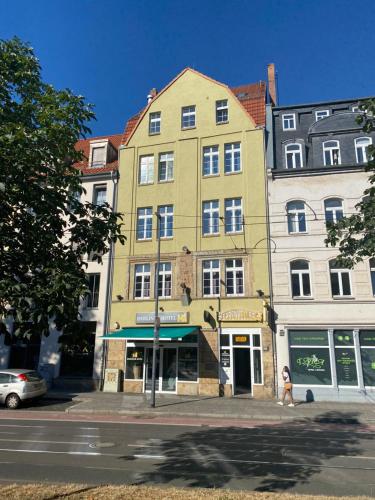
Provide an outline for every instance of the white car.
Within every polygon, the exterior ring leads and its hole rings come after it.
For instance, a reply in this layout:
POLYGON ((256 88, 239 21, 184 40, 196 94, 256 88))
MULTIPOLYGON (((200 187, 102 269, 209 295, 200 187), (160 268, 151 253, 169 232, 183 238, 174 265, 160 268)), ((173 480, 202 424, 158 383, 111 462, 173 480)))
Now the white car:
POLYGON ((22 401, 36 399, 47 393, 47 386, 45 381, 36 371, 24 369, 0 369, 0 403, 4 403, 8 409, 17 409, 22 401))

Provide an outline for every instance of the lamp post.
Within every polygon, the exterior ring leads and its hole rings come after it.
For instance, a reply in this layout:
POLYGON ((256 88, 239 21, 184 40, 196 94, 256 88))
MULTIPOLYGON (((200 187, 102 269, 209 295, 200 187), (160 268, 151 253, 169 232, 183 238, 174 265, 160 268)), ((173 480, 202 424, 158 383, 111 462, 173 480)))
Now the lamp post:
POLYGON ((154 325, 153 345, 152 362, 152 372, 151 395, 151 401, 150 406, 155 409, 155 396, 156 374, 156 355, 159 348, 159 341, 160 319, 158 312, 159 299, 158 290, 159 279, 160 257, 160 230, 161 218, 158 210, 155 214, 157 218, 157 228, 156 232, 158 244, 157 247, 157 261, 154 286, 155 302, 154 325))

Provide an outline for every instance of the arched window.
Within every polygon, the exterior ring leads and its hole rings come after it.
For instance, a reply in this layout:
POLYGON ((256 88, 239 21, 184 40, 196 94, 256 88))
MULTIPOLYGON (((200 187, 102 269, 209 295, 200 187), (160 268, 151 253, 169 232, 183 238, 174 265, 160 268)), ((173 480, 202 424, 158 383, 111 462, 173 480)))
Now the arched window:
POLYGON ((371 258, 369 261, 370 271, 371 276, 372 292, 375 297, 375 258, 371 258))
POLYGON ((291 169, 302 168, 303 166, 302 149, 301 144, 295 143, 291 144, 289 144, 285 146, 285 157, 286 167, 287 169, 291 169))
POLYGON ((288 233, 302 233, 306 232, 306 222, 305 203, 302 201, 292 201, 287 204, 288 233))
POLYGON ((328 166, 329 165, 340 165, 341 163, 341 159, 339 141, 328 141, 323 143, 323 153, 324 165, 328 166))
POLYGON ((309 263, 304 260, 297 260, 290 263, 291 282, 292 290, 292 297, 310 297, 311 295, 310 275, 309 268, 309 263))
POLYGON ((324 204, 325 210, 325 217, 326 223, 335 223, 339 220, 343 218, 344 215, 343 210, 343 203, 341 199, 335 198, 332 198, 325 200, 324 204))
POLYGON ((360 138, 355 139, 355 147, 357 163, 361 164, 363 163, 368 163, 367 147, 372 144, 372 139, 368 137, 362 137, 360 138))
POLYGON ((351 292, 350 271, 340 265, 336 260, 332 260, 329 262, 332 296, 337 297, 350 296, 351 292))

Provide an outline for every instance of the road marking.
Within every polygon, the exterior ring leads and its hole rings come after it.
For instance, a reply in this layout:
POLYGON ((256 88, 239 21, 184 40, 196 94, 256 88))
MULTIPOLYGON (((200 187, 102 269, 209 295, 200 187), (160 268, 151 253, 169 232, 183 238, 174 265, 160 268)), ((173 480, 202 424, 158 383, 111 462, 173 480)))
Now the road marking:
POLYGON ((98 432, 99 428, 97 427, 79 427, 79 429, 86 430, 97 430, 98 432))
POLYGON ((11 452, 35 453, 56 454, 78 455, 93 456, 98 456, 102 454, 98 452, 76 452, 68 451, 70 452, 62 451, 38 450, 20 449, 14 449, 0 448, 0 451, 11 452))
POLYGON ((153 448, 161 446, 158 444, 149 444, 151 445, 145 444, 128 444, 128 447, 143 448, 153 448))
POLYGON ((359 459, 371 460, 375 460, 375 455, 374 457, 370 456, 354 456, 342 455, 338 455, 338 457, 342 458, 359 459))
POLYGON ((0 424, 0 427, 8 427, 25 428, 46 428, 46 426, 42 426, 26 425, 8 424, 0 424))
POLYGON ((32 440, 22 439, 0 438, 0 443, 1 441, 8 442, 24 442, 33 443, 54 444, 61 444, 80 445, 89 445, 89 442, 78 442, 60 441, 40 440, 32 440))
POLYGON ((102 436, 98 435, 82 434, 77 434, 79 435, 74 435, 75 437, 79 437, 94 438, 99 438, 102 436))
POLYGON ((167 457, 163 455, 150 455, 142 454, 138 454, 133 456, 136 458, 147 459, 166 459, 167 457))

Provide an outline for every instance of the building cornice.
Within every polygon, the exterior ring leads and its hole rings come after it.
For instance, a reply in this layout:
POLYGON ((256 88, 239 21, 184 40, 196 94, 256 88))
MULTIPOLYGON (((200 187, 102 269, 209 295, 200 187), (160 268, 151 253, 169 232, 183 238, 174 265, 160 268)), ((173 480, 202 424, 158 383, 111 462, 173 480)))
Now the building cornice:
POLYGON ((292 170, 285 170, 287 169, 279 170, 269 170, 269 173, 272 177, 272 179, 280 178, 297 177, 304 177, 324 175, 339 174, 351 173, 365 171, 365 165, 338 165, 336 166, 311 167, 292 170))

